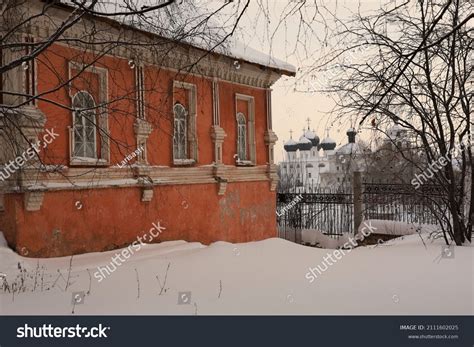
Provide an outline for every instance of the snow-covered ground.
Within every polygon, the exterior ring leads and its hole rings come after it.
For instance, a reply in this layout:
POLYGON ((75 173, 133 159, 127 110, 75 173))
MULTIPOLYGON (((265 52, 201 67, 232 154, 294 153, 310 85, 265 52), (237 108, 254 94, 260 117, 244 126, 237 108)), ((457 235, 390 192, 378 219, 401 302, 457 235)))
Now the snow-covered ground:
MULTIPOLYGON (((439 228, 435 225, 409 224, 404 222, 385 220, 380 220, 374 219, 365 221, 359 226, 358 234, 361 235, 363 230, 367 231, 368 234, 389 235, 396 236, 410 235, 418 232, 429 233, 436 233, 439 228)), ((350 240, 351 236, 349 233, 344 232, 338 233, 343 235, 337 239, 331 237, 318 230, 312 229, 305 229, 301 231, 301 238, 303 243, 308 244, 322 248, 335 249, 342 247, 350 240)))
POLYGON ((301 246, 281 239, 276 239, 240 244, 217 242, 208 246, 180 241, 149 245, 134 254, 115 271, 100 282, 94 276, 98 266, 107 266, 119 250, 53 259, 32 259, 19 256, 0 242, 0 314, 77 314, 81 315, 120 314, 176 314, 180 315, 235 314, 322 314, 453 315, 474 315, 474 289, 473 258, 474 250, 473 246, 455 247, 452 257, 442 258, 442 239, 433 240, 426 234, 406 236, 374 246, 360 247, 346 253, 311 283, 306 276, 309 270, 323 263, 323 259, 335 250, 301 246))

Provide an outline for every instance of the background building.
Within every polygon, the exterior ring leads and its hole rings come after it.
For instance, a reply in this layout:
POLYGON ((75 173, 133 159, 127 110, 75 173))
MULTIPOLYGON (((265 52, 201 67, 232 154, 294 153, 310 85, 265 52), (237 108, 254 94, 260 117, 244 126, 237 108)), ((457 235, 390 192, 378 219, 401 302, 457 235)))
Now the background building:
POLYGON ((279 163, 280 186, 278 191, 294 193, 324 191, 350 190, 352 186, 353 171, 358 171, 362 172, 362 180, 369 183, 392 183, 405 178, 412 178, 414 166, 405 164, 401 156, 410 150, 410 143, 407 131, 396 123, 387 130, 388 137, 382 140, 373 150, 367 145, 357 139, 357 131, 353 127, 347 130, 347 143, 337 148, 336 142, 329 136, 329 130, 321 142, 314 131, 305 130, 297 142, 291 138, 284 144, 285 154, 285 160, 279 163))

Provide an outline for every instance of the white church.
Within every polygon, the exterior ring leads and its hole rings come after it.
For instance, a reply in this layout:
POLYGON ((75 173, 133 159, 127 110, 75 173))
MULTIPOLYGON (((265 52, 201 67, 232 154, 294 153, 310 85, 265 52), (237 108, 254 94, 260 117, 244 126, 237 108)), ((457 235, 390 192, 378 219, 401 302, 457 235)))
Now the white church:
MULTIPOLYGON (((361 171, 363 179, 368 161, 367 156, 371 154, 372 150, 362 148, 356 141, 357 130, 353 128, 348 129, 346 133, 348 139, 347 143, 337 148, 337 144, 329 135, 328 129, 325 138, 321 140, 310 128, 308 123, 308 128, 304 130, 298 141, 294 140, 291 134, 289 140, 284 144, 285 160, 279 163, 280 177, 280 192, 299 193, 308 193, 320 191, 343 191, 350 189, 353 171, 361 171)), ((405 129, 395 125, 388 130, 388 141, 392 142, 399 138, 406 136, 405 129)))

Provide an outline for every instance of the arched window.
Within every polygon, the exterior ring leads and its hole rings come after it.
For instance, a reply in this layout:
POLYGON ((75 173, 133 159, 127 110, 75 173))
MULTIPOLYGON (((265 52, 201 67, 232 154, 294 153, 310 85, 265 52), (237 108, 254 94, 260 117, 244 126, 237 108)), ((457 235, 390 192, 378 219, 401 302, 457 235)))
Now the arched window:
POLYGON ((180 103, 176 103, 174 107, 174 122, 173 145, 173 151, 174 159, 188 159, 187 152, 187 141, 188 143, 187 134, 187 117, 188 113, 184 106, 180 103))
POLYGON ((237 151, 239 161, 243 161, 247 160, 247 130, 246 119, 244 115, 244 114, 239 112, 237 115, 237 151))
POLYGON ((73 153, 74 157, 85 158, 97 158, 96 118, 96 105, 93 97, 87 91, 79 91, 74 96, 72 100, 73 116, 73 153))

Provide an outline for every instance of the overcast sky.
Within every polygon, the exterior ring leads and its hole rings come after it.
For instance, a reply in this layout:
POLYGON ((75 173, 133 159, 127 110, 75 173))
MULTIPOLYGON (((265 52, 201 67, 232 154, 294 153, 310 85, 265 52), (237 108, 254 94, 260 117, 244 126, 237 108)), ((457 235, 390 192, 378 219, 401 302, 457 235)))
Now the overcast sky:
MULTIPOLYGON (((262 10, 257 1, 252 1, 239 27, 238 39, 252 47, 293 64, 297 68, 302 68, 309 65, 331 48, 331 43, 326 47, 320 43, 323 36, 325 25, 315 22, 312 26, 315 32, 306 37, 304 41, 294 49, 298 30, 299 20, 297 16, 290 17, 285 23, 281 23, 280 16, 288 7, 290 1, 268 1, 266 7, 262 10), (269 22, 263 14, 268 10, 269 16, 269 22), (280 25, 279 29, 275 32, 275 28, 280 25)), ((329 134, 339 145, 347 142, 346 130, 352 125, 350 118, 344 123, 334 122, 329 113, 334 107, 336 103, 330 97, 317 92, 305 92, 307 85, 297 84, 295 89, 295 79, 283 78, 273 86, 273 128, 279 138, 275 151, 275 157, 277 162, 283 158, 283 143, 289 139, 291 128, 293 132, 293 139, 298 140, 302 133, 302 128, 307 126, 307 117, 311 120, 311 129, 315 129, 317 134, 322 140, 326 135, 326 131, 329 127, 329 134)), ((339 19, 347 18, 360 7, 363 13, 377 9, 390 0, 330 0, 330 10, 335 12, 339 19), (337 11, 335 8, 337 2, 337 11)), ((327 76, 316 76, 322 84, 327 76)), ((325 15, 324 19, 330 24, 332 19, 325 15)), ((308 16, 311 15, 312 8, 308 8, 308 16)), ((357 51, 354 55, 357 60, 357 51)), ((315 21, 321 21, 320 17, 315 21)))

